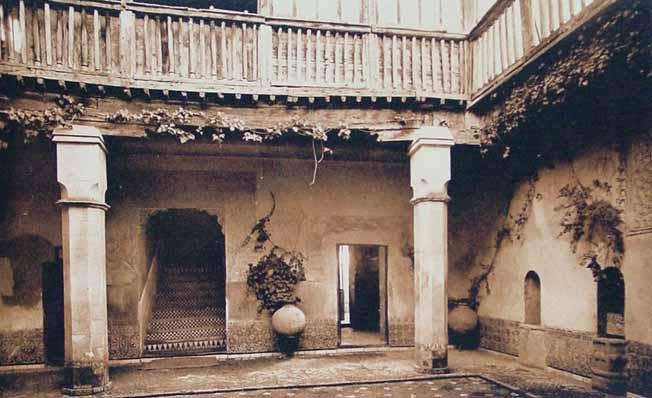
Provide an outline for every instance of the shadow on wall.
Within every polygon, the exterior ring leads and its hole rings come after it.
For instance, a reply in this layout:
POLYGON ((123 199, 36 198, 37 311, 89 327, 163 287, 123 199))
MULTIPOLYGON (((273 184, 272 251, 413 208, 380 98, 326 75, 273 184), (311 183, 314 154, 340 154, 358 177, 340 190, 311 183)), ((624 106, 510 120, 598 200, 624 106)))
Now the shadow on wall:
POLYGON ((48 240, 36 235, 23 235, 7 241, 0 241, 0 258, 6 259, 0 262, 0 292, 4 305, 32 307, 38 305, 41 299, 41 265, 53 260, 54 247, 48 240))

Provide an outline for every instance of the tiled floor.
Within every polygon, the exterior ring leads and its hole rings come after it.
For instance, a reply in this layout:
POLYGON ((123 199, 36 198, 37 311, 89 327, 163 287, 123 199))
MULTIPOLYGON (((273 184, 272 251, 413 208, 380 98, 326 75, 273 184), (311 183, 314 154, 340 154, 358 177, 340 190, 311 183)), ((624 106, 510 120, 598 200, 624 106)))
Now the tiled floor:
POLYGON ((214 394, 209 394, 199 397, 206 398, 210 397, 239 398, 243 397, 278 398, 317 398, 321 397, 336 398, 383 398, 387 397, 402 398, 449 398, 472 397, 481 398, 498 397, 525 397, 523 393, 519 393, 478 377, 461 378, 399 382, 364 384, 358 384, 343 386, 335 386, 270 390, 249 391, 214 394))

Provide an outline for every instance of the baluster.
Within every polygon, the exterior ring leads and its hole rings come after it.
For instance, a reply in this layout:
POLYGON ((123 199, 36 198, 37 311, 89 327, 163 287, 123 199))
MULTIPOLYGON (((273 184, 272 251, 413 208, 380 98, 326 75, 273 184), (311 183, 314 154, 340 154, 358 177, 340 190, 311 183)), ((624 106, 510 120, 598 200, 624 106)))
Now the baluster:
POLYGON ((575 16, 578 12, 577 8, 576 7, 576 0, 570 0, 569 3, 569 7, 570 17, 569 19, 575 16))
POLYGON ((247 80, 249 70, 248 65, 248 53, 247 49, 248 37, 248 31, 247 24, 243 22, 242 27, 242 41, 241 45, 242 53, 242 79, 247 80))
POLYGON ((345 31, 344 37, 344 41, 342 55, 342 61, 344 80, 344 85, 348 85, 349 81, 348 58, 349 37, 349 33, 345 31))
POLYGON ((144 53, 144 59, 143 68, 144 73, 147 73, 151 71, 152 67, 150 60, 151 54, 150 42, 149 37, 149 15, 145 13, 143 21, 143 31, 144 53))
POLYGON ((176 62, 174 48, 174 35, 171 16, 167 16, 167 33, 168 55, 168 73, 174 76, 175 72, 175 66, 176 62))
POLYGON ((37 66, 41 66, 41 49, 39 17, 38 12, 38 8, 34 7, 32 14, 32 22, 33 28, 32 26, 33 40, 33 49, 34 61, 37 66))
POLYGON ((431 66, 432 80, 432 88, 433 92, 439 91, 437 89, 437 83, 436 75, 437 77, 436 68, 436 42, 435 38, 431 38, 430 47, 431 66))
POLYGON ((188 45, 187 47, 185 38, 187 30, 187 23, 184 23, 183 18, 179 18, 178 23, 178 45, 177 50, 179 57, 179 75, 186 77, 188 77, 189 66, 188 61, 189 53, 190 49, 188 45))
POLYGON ((359 65, 358 52, 358 42, 359 36, 354 34, 353 39, 353 82, 357 84, 359 82, 360 78, 358 70, 359 65))
POLYGON ((371 57, 371 62, 368 58, 369 56, 371 35, 365 35, 361 37, 362 44, 361 57, 361 69, 362 81, 366 83, 369 80, 366 73, 371 72, 372 68, 376 68, 374 72, 370 74, 377 77, 378 60, 377 53, 377 48, 374 41, 374 53, 371 57))
POLYGON ((287 52, 286 56, 287 74, 287 81, 291 81, 292 77, 291 68, 291 64, 292 42, 292 29, 288 27, 287 32, 287 52))
POLYGON ((331 32, 326 30, 325 37, 325 60, 324 58, 325 65, 324 78, 326 82, 330 82, 334 81, 334 73, 332 73, 334 66, 334 54, 332 58, 331 56, 332 52, 333 54, 335 53, 330 51, 333 47, 331 37, 331 32))
POLYGON ((393 89, 397 89, 399 84, 398 63, 399 63, 398 58, 398 48, 397 39, 396 35, 392 35, 392 50, 391 48, 392 55, 392 75, 393 89))
POLYGON ((426 75, 427 68, 426 70, 426 59, 427 55, 426 50, 426 39, 422 37, 420 40, 420 66, 421 74, 420 89, 425 90, 427 78, 426 75))
POLYGON ((259 78, 258 64, 259 52, 258 54, 259 48, 259 32, 258 25, 253 24, 252 29, 253 33, 252 38, 252 52, 253 52, 252 56, 253 80, 258 80, 259 78))
POLYGON ((200 67, 201 65, 200 74, 203 79, 206 75, 207 68, 206 67, 206 60, 207 62, 205 50, 204 23, 204 19, 200 19, 199 26, 200 51, 200 67))
POLYGON ((89 64, 88 38, 88 34, 86 20, 86 11, 84 7, 82 7, 81 12, 80 18, 81 42, 81 64, 82 68, 87 68, 89 64))
POLYGON ((441 39, 440 42, 440 52, 441 74, 441 82, 442 90, 444 93, 448 92, 446 89, 447 76, 446 75, 446 61, 445 63, 446 57, 445 53, 446 51, 445 44, 445 40, 441 39))
POLYGON ((277 73, 276 78, 278 81, 282 80, 281 76, 282 76, 282 34, 282 28, 279 27, 277 31, 277 73))
POLYGON ((558 0, 557 4, 558 8, 558 13, 559 23, 558 27, 562 27, 560 26, 563 25, 565 21, 564 14, 564 0, 558 0))
POLYGON ((189 17, 187 25, 188 35, 188 55, 189 59, 188 66, 188 76, 193 78, 196 74, 196 65, 197 61, 195 45, 194 34, 194 19, 191 17, 189 17))
POLYGON ((100 27, 99 12, 96 8, 93 11, 93 62, 95 70, 101 70, 100 49, 100 27))
MULTIPOLYGON (((46 51, 46 61, 47 65, 52 65, 52 37, 51 26, 50 5, 46 2, 44 5, 44 35, 46 51)), ((2 25, 2 19, 0 16, 0 25, 2 25)), ((1 36, 4 36, 4 32, 1 32, 0 35, 1 36)), ((4 37, 0 37, 1 40, 4 37)), ((0 50, 1 52, 1 45, 0 50)))
POLYGON ((499 31, 500 35, 499 39, 500 45, 501 69, 501 71, 505 70, 509 64, 508 60, 507 49, 508 48, 507 43, 506 20, 506 14, 503 13, 499 20, 499 31))
POLYGON ((321 34, 321 30, 317 30, 316 35, 315 61, 315 81, 320 82, 322 81, 322 72, 321 74, 323 55, 322 51, 321 34))
POLYGON ((19 18, 21 42, 20 55, 21 53, 21 62, 25 64, 28 62, 27 55, 27 46, 28 48, 27 38, 28 36, 26 30, 26 13, 24 0, 20 0, 19 5, 19 18))
POLYGON ((211 74, 213 78, 217 78, 217 44, 215 26, 215 20, 211 19, 209 24, 210 40, 211 62, 211 74))
POLYGON ((339 73, 340 65, 339 38, 339 33, 335 31, 334 46, 334 56, 335 60, 334 73, 334 80, 335 84, 339 85, 340 81, 340 75, 339 73))
POLYGON ((310 82, 313 80, 312 77, 312 30, 308 28, 306 35, 306 61, 305 76, 305 80, 310 82))
POLYGON ((302 54, 303 52, 302 35, 302 31, 300 27, 297 31, 296 57, 296 80, 300 82, 303 80, 302 74, 303 60, 302 54))
POLYGON ((56 44, 55 46, 56 52, 55 56, 57 65, 61 66, 63 62, 63 10, 55 11, 55 19, 57 27, 56 36, 56 44))
POLYGON ((229 42, 231 55, 230 74, 229 79, 235 79, 238 77, 237 74, 238 69, 236 69, 237 65, 237 38, 238 30, 237 25, 235 22, 229 25, 230 38, 229 42))
POLYGON ((383 88, 391 88, 391 44, 387 36, 383 35, 382 41, 383 47, 383 64, 384 68, 383 73, 383 88))
POLYGON ((226 33, 226 26, 225 21, 222 21, 220 26, 221 32, 220 38, 221 58, 221 72, 220 74, 222 79, 228 79, 228 74, 227 66, 228 64, 227 60, 228 54, 227 50, 226 33))
POLYGON ((507 14, 505 27, 507 31, 507 64, 512 65, 516 60, 516 30, 514 24, 514 7, 513 5, 507 9, 507 14))
POLYGON ((75 12, 73 6, 70 6, 68 13, 68 67, 72 69, 74 66, 74 43, 75 45, 74 38, 75 34, 74 25, 74 16, 75 12))
POLYGON ((402 87, 403 89, 407 89, 408 78, 407 55, 407 40, 406 36, 402 36, 402 40, 401 55, 402 61, 401 65, 402 71, 402 87))
POLYGON ((105 17, 105 42, 106 60, 107 70, 110 74, 113 70, 112 50, 111 33, 111 16, 107 10, 105 17))
POLYGON ((161 29, 162 29, 160 16, 157 15, 155 22, 155 35, 156 57, 156 66, 155 70, 157 75, 161 75, 163 71, 163 52, 162 48, 163 46, 161 29))
POLYGON ((416 64, 417 58, 417 54, 416 37, 413 36, 411 40, 411 52, 410 56, 411 62, 411 70, 412 86, 415 90, 418 86, 417 85, 417 62, 416 64))

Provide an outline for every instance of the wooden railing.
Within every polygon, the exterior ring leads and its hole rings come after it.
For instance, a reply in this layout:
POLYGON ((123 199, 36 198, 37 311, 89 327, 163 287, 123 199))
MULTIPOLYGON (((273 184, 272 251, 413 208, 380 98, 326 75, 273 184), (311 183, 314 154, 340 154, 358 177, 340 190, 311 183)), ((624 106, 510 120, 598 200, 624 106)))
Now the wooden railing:
POLYGON ((278 95, 315 97, 330 96, 428 98, 463 100, 469 95, 466 81, 467 50, 465 36, 398 29, 375 29, 371 25, 304 21, 216 10, 200 10, 107 0, 10 0, 0 3, 0 73, 43 80, 134 89, 227 94, 278 95))
POLYGON ((491 90, 501 78, 509 74, 537 51, 558 37, 562 31, 566 30, 580 20, 595 3, 605 3, 605 0, 503 0, 497 2, 470 33, 469 37, 473 61, 471 88, 472 99, 476 99, 491 90))
POLYGON ((133 89, 187 92, 227 94, 282 95, 290 97, 366 97, 406 98, 470 101, 474 104, 564 33, 571 30, 605 4, 617 0, 499 0, 468 35, 395 28, 383 28, 367 24, 317 22, 214 10, 202 10, 106 0, 4 0, 0 5, 0 73, 22 77, 57 81, 64 86, 68 82, 133 89))

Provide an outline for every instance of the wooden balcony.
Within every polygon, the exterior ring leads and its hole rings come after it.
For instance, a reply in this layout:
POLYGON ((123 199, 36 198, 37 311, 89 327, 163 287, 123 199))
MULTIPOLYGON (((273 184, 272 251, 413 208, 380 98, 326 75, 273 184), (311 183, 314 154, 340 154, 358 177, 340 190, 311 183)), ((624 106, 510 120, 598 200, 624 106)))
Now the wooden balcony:
POLYGON ((130 89, 173 91, 187 93, 285 96, 292 97, 336 97, 409 98, 463 101, 468 97, 465 68, 467 54, 464 35, 390 29, 380 30, 364 24, 323 23, 214 10, 200 10, 133 3, 122 5, 118 2, 101 0, 63 0, 35 1, 4 1, 0 6, 0 73, 26 78, 130 89))
POLYGON ((618 0, 500 0, 493 6, 470 33, 468 38, 473 60, 469 105, 472 106, 490 94, 499 86, 521 71, 526 66, 537 59, 585 23, 593 19, 618 0))
POLYGON ((54 82, 64 87, 70 83, 84 87, 95 86, 101 91, 112 87, 132 91, 190 94, 222 96, 226 94, 296 98, 351 98, 390 101, 394 99, 464 103, 468 101, 477 102, 563 36, 568 34, 615 0, 499 0, 468 35, 415 29, 385 28, 370 24, 338 22, 321 22, 206 9, 201 10, 106 0, 6 0, 0 4, 0 74, 34 79, 40 84, 54 82))

